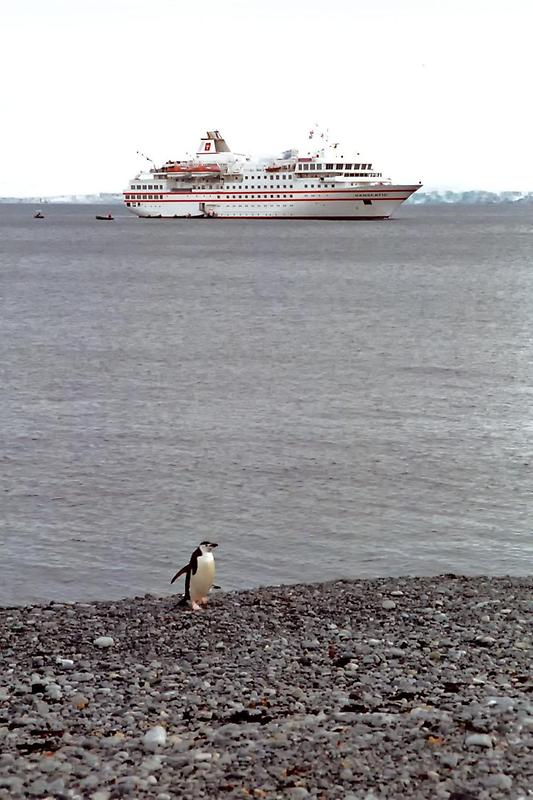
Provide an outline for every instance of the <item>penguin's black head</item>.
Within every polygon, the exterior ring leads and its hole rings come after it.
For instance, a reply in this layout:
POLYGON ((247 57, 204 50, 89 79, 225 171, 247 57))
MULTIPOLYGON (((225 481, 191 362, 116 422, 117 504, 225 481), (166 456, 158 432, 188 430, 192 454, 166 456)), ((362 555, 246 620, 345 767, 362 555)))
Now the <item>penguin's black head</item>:
POLYGON ((218 546, 218 544, 207 541, 204 541, 200 543, 199 547, 203 554, 212 552, 212 550, 218 546))

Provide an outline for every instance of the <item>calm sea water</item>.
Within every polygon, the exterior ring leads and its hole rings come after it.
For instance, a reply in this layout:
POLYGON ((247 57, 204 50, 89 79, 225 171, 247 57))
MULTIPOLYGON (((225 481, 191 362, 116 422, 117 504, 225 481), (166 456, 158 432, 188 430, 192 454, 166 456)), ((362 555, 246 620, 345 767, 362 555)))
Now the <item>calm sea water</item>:
POLYGON ((141 221, 116 208, 114 223, 95 222, 100 206, 45 206, 46 220, 33 220, 31 205, 0 206, 1 376, 0 518, 1 522, 0 604, 67 599, 115 598, 148 592, 167 593, 170 578, 202 538, 218 541, 218 580, 224 589, 345 577, 456 572, 518 575, 532 572, 533 358, 533 207, 407 207, 391 222, 141 221))

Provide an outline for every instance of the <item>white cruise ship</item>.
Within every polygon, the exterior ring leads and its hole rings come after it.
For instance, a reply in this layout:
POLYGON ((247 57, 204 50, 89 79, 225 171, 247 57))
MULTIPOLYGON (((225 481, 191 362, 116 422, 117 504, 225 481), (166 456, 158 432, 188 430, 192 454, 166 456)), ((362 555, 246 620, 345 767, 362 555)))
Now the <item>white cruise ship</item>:
POLYGON ((368 160, 363 161, 358 154, 345 155, 339 144, 329 144, 322 134, 309 133, 309 152, 302 157, 297 150, 289 150, 277 159, 255 163, 245 156, 232 153, 219 131, 209 131, 202 139, 194 158, 167 162, 161 167, 153 166, 132 179, 124 193, 124 202, 130 212, 144 218, 340 219, 386 219, 423 184, 396 184, 384 177, 368 160))

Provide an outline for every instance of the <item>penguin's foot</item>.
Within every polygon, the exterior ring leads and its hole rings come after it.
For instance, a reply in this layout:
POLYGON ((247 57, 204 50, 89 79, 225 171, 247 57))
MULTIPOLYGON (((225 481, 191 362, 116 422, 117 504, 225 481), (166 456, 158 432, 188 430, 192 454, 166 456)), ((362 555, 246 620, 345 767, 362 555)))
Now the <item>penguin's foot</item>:
POLYGON ((195 611, 200 610, 202 609, 201 605, 200 605, 194 601, 193 600, 191 604, 192 606, 192 610, 195 611))
POLYGON ((202 597, 200 601, 201 605, 206 606, 207 606, 208 602, 208 598, 206 597, 202 597))

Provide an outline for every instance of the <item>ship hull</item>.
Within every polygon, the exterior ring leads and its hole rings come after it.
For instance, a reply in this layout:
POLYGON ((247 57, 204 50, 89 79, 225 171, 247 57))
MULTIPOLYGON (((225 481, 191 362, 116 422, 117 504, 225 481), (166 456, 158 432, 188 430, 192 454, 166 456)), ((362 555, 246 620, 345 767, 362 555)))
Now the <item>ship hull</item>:
POLYGON ((299 197, 292 196, 273 201, 256 193, 253 199, 249 197, 224 197, 224 192, 197 192, 178 199, 169 193, 161 195, 159 199, 138 198, 134 204, 125 200, 126 206, 131 213, 143 218, 193 218, 214 217, 220 219, 288 219, 381 220, 390 218, 401 204, 421 186, 417 185, 390 185, 377 189, 339 190, 327 192, 302 192, 299 197))

